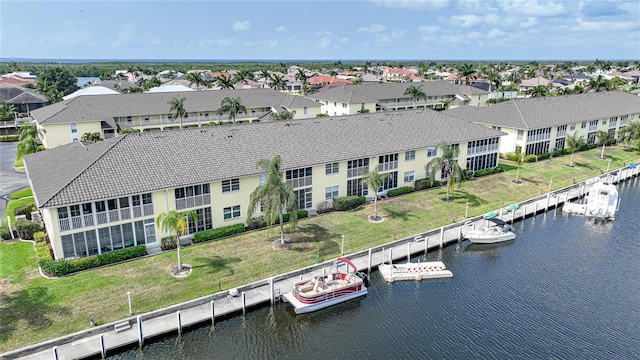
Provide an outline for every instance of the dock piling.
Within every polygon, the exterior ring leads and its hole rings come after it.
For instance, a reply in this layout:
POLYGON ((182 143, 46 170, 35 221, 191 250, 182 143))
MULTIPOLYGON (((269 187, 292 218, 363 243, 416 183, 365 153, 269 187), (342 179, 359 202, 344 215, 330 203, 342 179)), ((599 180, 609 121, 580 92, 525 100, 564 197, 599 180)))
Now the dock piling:
POLYGON ((243 290, 241 294, 242 300, 242 308, 243 316, 246 315, 246 292, 244 291, 243 290))
POLYGON ((177 321, 177 325, 178 335, 180 335, 182 334, 182 330, 181 313, 179 309, 176 313, 177 321))
POLYGON ((368 273, 371 273, 372 261, 372 250, 370 247, 368 250, 368 273))
POLYGON ((210 305, 211 315, 212 327, 215 328, 215 313, 214 304, 214 300, 211 300, 210 305))
POLYGON ((142 328, 142 318, 139 314, 137 317, 138 334, 139 346, 141 349, 144 344, 144 340, 142 328))
POLYGON ((55 360, 59 360, 58 349, 57 345, 56 347, 55 345, 52 349, 54 357, 55 360))
POLYGON ((268 283, 270 288, 270 294, 271 304, 274 304, 275 300, 274 282, 274 278, 272 277, 268 279, 268 283))
POLYGON ((102 359, 106 359, 106 350, 104 342, 104 334, 100 334, 99 338, 100 342, 101 353, 102 359))

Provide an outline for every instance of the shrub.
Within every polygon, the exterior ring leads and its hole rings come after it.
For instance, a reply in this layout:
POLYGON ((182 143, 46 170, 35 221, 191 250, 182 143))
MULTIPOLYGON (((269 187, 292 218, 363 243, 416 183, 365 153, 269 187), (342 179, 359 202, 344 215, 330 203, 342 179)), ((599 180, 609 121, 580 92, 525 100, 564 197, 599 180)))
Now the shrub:
POLYGON ((247 226, 248 230, 253 230, 266 227, 267 226, 266 221, 265 221, 263 216, 260 216, 249 219, 247 226))
POLYGON ((201 242, 220 238, 244 232, 245 230, 244 224, 236 224, 213 229, 201 231, 194 234, 194 242, 197 243, 201 242))
MULTIPOLYGON (((126 260, 146 255, 146 247, 143 245, 116 250, 102 254, 90 256, 82 258, 70 260, 60 259, 54 261, 50 258, 46 259, 39 259, 39 263, 44 272, 50 275, 57 276, 67 275, 66 274, 85 270, 126 260)), ((37 243, 36 247, 40 244, 47 244, 45 243, 37 243)))
POLYGON ((433 185, 431 185, 431 181, 428 177, 423 179, 419 179, 414 181, 414 187, 416 191, 426 189, 433 187, 437 187, 440 186, 440 181, 434 180, 433 185))
POLYGON ((15 142, 19 140, 19 135, 4 135, 0 136, 0 142, 15 142))
POLYGON ((520 154, 518 153, 506 153, 508 154, 504 154, 504 155, 507 159, 511 161, 518 162, 520 154))
POLYGON ((40 225, 36 222, 31 221, 27 220, 21 220, 16 223, 16 231, 19 237, 24 240, 34 240, 33 234, 41 230, 40 225))
POLYGON ((537 155, 530 154, 530 155, 525 156, 524 160, 523 161, 527 163, 529 163, 536 162, 538 159, 537 155))
POLYGON ((536 157, 538 157, 538 160, 542 160, 547 159, 551 157, 551 153, 547 152, 540 154, 536 157))
POLYGON ((336 211, 346 211, 355 209, 362 205, 366 202, 366 198, 363 196, 357 196, 349 196, 337 198, 334 199, 335 207, 336 211))
POLYGON ((63 276, 69 272, 69 263, 64 259, 55 260, 51 259, 46 259, 41 261, 40 259, 39 264, 43 272, 49 275, 54 276, 63 276))
POLYGON ((411 192, 415 191, 414 190, 412 187, 408 186, 405 186, 394 189, 392 189, 387 192, 387 196, 390 197, 391 197, 402 195, 411 192))
POLYGON ((23 215, 25 215, 28 220, 32 220, 31 217, 31 212, 33 211, 37 211, 37 208, 36 208, 34 203, 29 203, 27 204, 21 205, 14 208, 14 216, 23 215))
POLYGON ((163 251, 171 250, 177 248, 175 237, 171 236, 167 237, 165 237, 161 239, 161 244, 160 244, 163 251))
POLYGON ((46 242, 46 235, 44 232, 40 231, 33 233, 33 237, 36 242, 46 242))
MULTIPOLYGON (((298 210, 298 219, 304 218, 308 217, 308 211, 306 210, 298 210)), ((288 222, 289 220, 290 215, 289 213, 285 213, 284 215, 283 213, 283 222, 288 222)))
POLYGON ((44 242, 37 242, 35 245, 35 250, 38 261, 45 260, 52 260, 52 257, 48 243, 44 242))
POLYGON ((11 233, 7 225, 2 227, 0 227, 0 238, 3 240, 7 240, 11 239, 11 233))

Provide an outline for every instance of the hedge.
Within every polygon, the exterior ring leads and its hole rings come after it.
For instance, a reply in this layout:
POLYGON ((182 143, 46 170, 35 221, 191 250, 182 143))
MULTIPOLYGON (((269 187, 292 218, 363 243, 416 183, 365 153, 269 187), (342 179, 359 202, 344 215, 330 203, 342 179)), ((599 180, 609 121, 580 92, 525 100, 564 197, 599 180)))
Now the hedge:
MULTIPOLYGON (((250 219, 247 225, 248 230, 253 230, 266 227, 267 225, 266 221, 264 220, 264 216, 259 216, 250 219)), ((298 219, 305 218, 309 216, 308 211, 306 210, 298 210, 298 219)), ((290 214, 286 212, 283 216, 283 223, 287 223, 289 220, 290 214)), ((275 222, 278 224, 280 222, 275 222)))
POLYGON ((415 191, 414 190, 412 187, 408 186, 404 186, 394 189, 392 189, 387 192, 387 196, 389 197, 393 197, 401 195, 415 191))
POLYGON ((489 175, 496 173, 504 172, 504 170, 502 167, 498 166, 499 167, 485 169, 476 171, 474 172, 470 170, 465 170, 465 174, 468 174, 467 179, 471 173, 476 178, 489 175))
POLYGON ((363 196, 357 196, 353 195, 355 196, 350 196, 342 197, 334 199, 335 209, 338 211, 346 211, 355 209, 362 205, 366 202, 366 198, 363 196))
POLYGON ((0 136, 0 142, 14 142, 19 141, 19 135, 4 135, 0 136))
POLYGON ((163 251, 171 250, 177 248, 176 242, 174 236, 169 236, 161 239, 161 244, 160 244, 163 251))
POLYGON ((36 208, 34 203, 28 203, 30 204, 26 204, 18 206, 13 210, 14 214, 14 217, 20 215, 25 215, 27 220, 32 220, 31 217, 31 212, 36 211, 37 211, 37 208, 36 208))
POLYGON ((220 238, 241 233, 245 231, 244 224, 235 224, 218 228, 201 231, 194 234, 194 243, 198 243, 201 242, 220 238))
POLYGON ((60 276, 75 272, 86 270, 92 268, 115 263, 134 258, 144 256, 147 254, 145 245, 136 246, 112 251, 102 254, 71 260, 60 259, 56 260, 49 259, 39 260, 39 264, 44 272, 53 276, 60 276))
POLYGON ((524 162, 528 163, 537 162, 538 160, 538 156, 533 154, 531 154, 526 156, 525 157, 523 161, 524 162))
POLYGON ((427 189, 432 187, 436 187, 440 186, 440 181, 436 180, 433 181, 433 186, 431 183, 431 179, 427 178, 423 178, 425 179, 419 179, 414 181, 414 187, 416 191, 421 190, 427 189))
POLYGON ((21 220, 16 223, 15 229, 16 228, 17 236, 24 240, 34 240, 33 234, 41 230, 40 224, 36 222, 27 220, 21 220))
POLYGON ((7 225, 2 227, 0 227, 0 238, 3 240, 7 240, 11 239, 11 233, 7 225))
POLYGON ((33 233, 33 237, 36 242, 46 242, 46 235, 44 232, 40 231, 33 233))

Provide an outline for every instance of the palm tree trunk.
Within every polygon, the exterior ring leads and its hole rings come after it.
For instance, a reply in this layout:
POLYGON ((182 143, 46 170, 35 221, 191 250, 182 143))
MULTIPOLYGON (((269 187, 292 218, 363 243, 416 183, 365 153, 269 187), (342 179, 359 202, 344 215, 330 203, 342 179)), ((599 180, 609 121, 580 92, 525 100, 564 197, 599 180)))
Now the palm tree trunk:
POLYGON ((176 239, 177 252, 178 260, 178 271, 182 271, 183 269, 183 265, 181 259, 181 246, 179 237, 177 234, 176 239))
POLYGON ((573 167, 573 151, 570 157, 570 162, 569 167, 573 167))
POLYGON ((374 219, 377 219, 377 194, 374 194, 374 219))
POLYGON ((281 239, 280 237, 281 244, 285 245, 284 230, 284 224, 283 215, 283 211, 281 210, 279 215, 280 225, 281 239))
POLYGON ((450 183, 451 179, 450 175, 447 179, 446 194, 446 201, 449 201, 450 187, 450 183))

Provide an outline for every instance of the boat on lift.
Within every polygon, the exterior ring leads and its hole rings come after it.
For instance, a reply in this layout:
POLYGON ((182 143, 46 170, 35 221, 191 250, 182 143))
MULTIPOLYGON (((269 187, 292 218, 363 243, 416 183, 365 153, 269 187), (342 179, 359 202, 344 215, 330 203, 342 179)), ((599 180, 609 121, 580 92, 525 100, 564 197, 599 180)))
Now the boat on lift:
POLYGON ((597 182, 591 186, 583 204, 573 203, 566 203, 561 210, 566 213, 584 215, 591 218, 610 220, 614 220, 618 205, 619 200, 618 193, 616 186, 607 182, 597 182))

